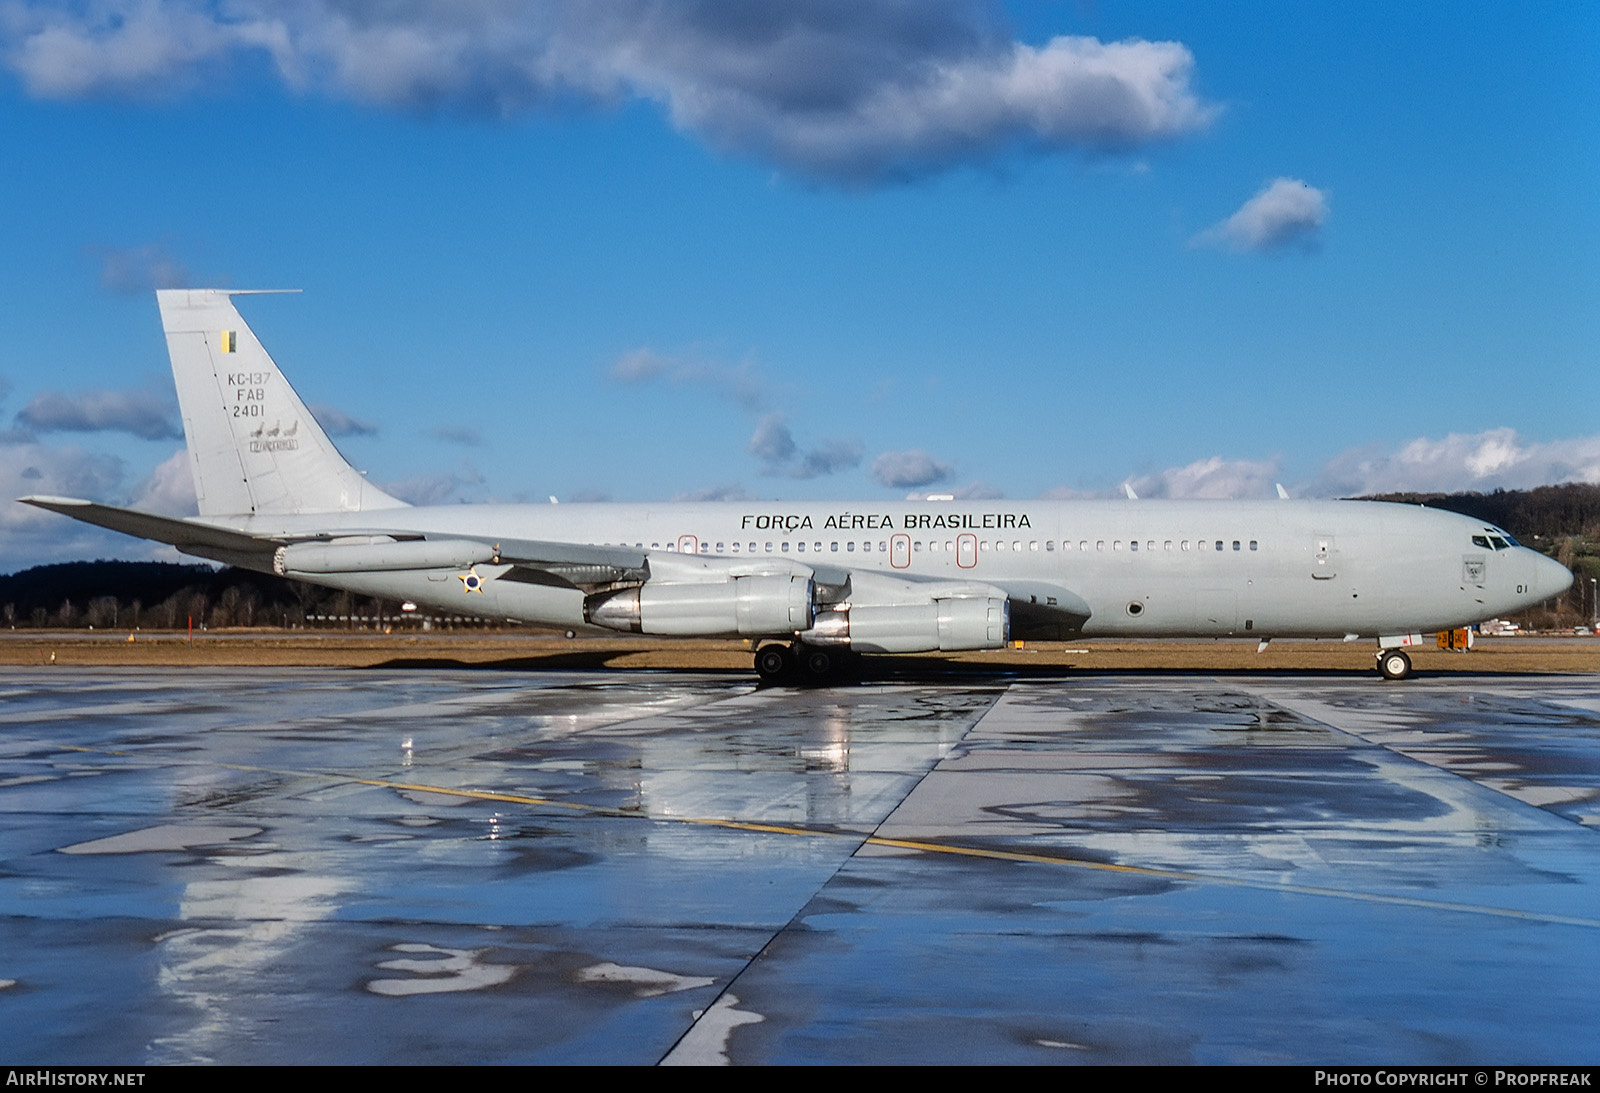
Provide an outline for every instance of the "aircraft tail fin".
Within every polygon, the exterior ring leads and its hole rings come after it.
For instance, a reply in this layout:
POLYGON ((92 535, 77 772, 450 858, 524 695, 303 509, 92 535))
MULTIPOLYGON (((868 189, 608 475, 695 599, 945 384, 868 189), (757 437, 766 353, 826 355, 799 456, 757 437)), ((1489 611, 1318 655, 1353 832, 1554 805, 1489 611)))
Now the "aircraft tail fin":
POLYGON ((290 514, 396 508, 406 504, 372 485, 345 460, 299 398, 233 305, 232 297, 244 293, 227 290, 161 290, 157 295, 173 370, 201 515, 290 514))

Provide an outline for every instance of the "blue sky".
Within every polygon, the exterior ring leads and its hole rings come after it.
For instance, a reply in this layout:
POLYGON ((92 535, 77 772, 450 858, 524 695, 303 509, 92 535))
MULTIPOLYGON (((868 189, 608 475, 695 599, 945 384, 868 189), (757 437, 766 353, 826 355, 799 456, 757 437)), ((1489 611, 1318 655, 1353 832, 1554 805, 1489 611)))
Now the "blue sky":
MULTIPOLYGON (((94 0, 0 6, 0 488, 193 511, 153 287, 302 287, 303 295, 244 300, 243 313, 357 467, 414 501, 711 497, 1098 496, 1131 483, 1144 496, 1325 496, 1398 489, 1488 489, 1600 478, 1600 79, 1600 10, 1591 5, 1346 5, 1307 12, 1278 5, 887 3, 536 4, 94 0)), ((74 556, 147 556, 146 546, 8 503, 0 516, 0 571, 74 556)))

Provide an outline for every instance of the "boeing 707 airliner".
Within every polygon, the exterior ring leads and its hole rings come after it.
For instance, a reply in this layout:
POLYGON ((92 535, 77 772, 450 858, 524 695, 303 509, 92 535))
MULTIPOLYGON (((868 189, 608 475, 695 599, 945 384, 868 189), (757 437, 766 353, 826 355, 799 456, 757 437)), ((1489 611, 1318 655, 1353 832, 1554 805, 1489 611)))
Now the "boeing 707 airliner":
POLYGON ((158 293, 201 515, 178 519, 71 498, 32 496, 22 501, 113 530, 173 545, 186 554, 358 593, 573 631, 748 638, 762 679, 827 678, 845 654, 995 649, 1014 639, 1186 637, 1321 638, 1375 641, 1381 675, 1400 680, 1412 672, 1407 652, 1426 632, 1457 628, 1537 604, 1563 592, 1573 579, 1564 566, 1520 545, 1503 530, 1463 516, 1421 507, 1358 501, 903 501, 411 506, 372 485, 341 456, 239 314, 231 290, 165 290, 158 293))

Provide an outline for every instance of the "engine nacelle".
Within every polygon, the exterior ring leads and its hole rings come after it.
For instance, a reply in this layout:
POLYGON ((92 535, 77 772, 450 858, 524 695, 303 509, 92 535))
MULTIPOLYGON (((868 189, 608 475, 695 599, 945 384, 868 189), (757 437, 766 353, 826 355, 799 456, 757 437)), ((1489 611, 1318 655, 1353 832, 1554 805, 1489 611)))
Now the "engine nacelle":
POLYGON ((966 596, 936 599, 923 604, 873 605, 848 605, 818 613, 814 628, 801 636, 806 643, 817 645, 846 645, 861 652, 896 653, 990 649, 1003 647, 1010 636, 1009 600, 1002 596, 966 596))
POLYGON ((624 631, 671 636, 787 636, 811 627, 814 615, 813 582, 809 575, 782 573, 732 577, 726 581, 658 583, 652 580, 635 587, 599 593, 585 598, 584 618, 593 625, 624 631))
POLYGON ((488 563, 495 557, 495 549, 491 545, 468 540, 373 541, 359 540, 352 542, 315 542, 297 543, 278 548, 274 555, 273 568, 276 575, 285 576, 456 568, 466 568, 475 564, 488 563))

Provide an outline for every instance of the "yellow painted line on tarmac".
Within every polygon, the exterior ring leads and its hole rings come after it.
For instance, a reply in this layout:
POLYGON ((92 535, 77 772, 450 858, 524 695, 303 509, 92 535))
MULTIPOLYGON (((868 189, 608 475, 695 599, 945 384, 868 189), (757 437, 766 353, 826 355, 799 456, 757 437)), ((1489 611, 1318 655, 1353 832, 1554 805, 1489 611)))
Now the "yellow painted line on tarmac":
POLYGON ((613 808, 605 808, 573 802, 565 802, 552 799, 489 791, 456 789, 425 784, 342 776, 333 773, 277 771, 276 773, 311 774, 374 787, 458 797, 470 799, 562 808, 576 811, 595 812, 607 812, 623 815, 643 815, 613 808))
MULTIPOLYGON (((1200 885, 1224 886, 1272 892, 1592 928, 1600 928, 1600 920, 1486 905, 1433 900, 1344 889, 1260 881, 1153 867, 1103 862, 1061 855, 892 838, 833 830, 715 818, 664 815, 611 806, 602 806, 524 795, 359 777, 329 771, 293 770, 238 764, 204 762, 193 765, 289 777, 311 777, 401 791, 427 793, 468 799, 564 809, 575 812, 667 823, 687 824, 756 833, 827 839, 848 839, 859 844, 924 853, 1045 865, 1153 878, 1200 885)), ((62 744, 61 750, 140 759, 139 753, 62 744)))

